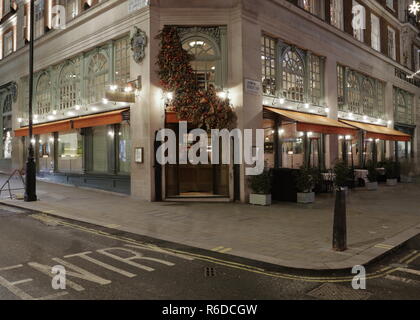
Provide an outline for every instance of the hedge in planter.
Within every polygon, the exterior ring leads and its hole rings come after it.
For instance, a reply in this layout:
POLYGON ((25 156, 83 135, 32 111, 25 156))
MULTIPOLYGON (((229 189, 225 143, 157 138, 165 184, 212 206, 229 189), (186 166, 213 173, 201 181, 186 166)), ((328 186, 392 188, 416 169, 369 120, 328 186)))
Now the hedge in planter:
POLYGON ((249 179, 250 188, 253 190, 250 196, 250 203, 260 205, 271 205, 271 200, 272 178, 270 172, 266 169, 262 174, 258 175, 251 176, 249 179))

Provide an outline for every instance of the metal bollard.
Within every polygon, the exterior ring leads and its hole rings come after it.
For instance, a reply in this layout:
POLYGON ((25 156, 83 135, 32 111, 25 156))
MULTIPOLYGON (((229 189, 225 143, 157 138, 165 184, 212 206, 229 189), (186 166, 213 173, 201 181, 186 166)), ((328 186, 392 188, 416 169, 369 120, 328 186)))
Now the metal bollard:
POLYGON ((334 211, 333 238, 333 249, 336 251, 343 251, 347 250, 347 239, 346 216, 346 191, 340 188, 336 192, 335 206, 334 211))

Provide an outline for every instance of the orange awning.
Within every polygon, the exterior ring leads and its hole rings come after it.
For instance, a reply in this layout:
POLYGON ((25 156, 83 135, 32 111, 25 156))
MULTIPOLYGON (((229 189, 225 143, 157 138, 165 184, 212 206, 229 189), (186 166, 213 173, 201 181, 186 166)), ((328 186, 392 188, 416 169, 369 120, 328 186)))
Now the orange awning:
POLYGON ((315 132, 327 134, 356 135, 357 130, 350 126, 333 119, 324 116, 280 109, 276 108, 268 107, 264 107, 264 109, 274 113, 288 120, 295 121, 297 126, 297 131, 310 132, 315 132))
POLYGON ((371 139, 376 139, 392 141, 411 141, 411 136, 407 134, 401 132, 384 126, 377 125, 358 122, 354 121, 344 120, 341 119, 340 122, 350 125, 354 127, 362 130, 366 132, 366 138, 368 139, 373 138, 371 139))
MULTIPOLYGON (((62 120, 64 121, 59 121, 42 124, 33 126, 33 133, 34 135, 45 134, 53 132, 63 131, 67 131, 71 130, 71 121, 69 120, 62 120)), ((15 137, 29 136, 29 131, 28 127, 24 127, 14 131, 15 133, 15 137)))
POLYGON ((123 109, 121 110, 112 111, 104 113, 85 116, 76 119, 72 119, 73 123, 73 127, 74 129, 91 127, 107 125, 119 123, 123 121, 122 113, 129 109, 123 109))
MULTIPOLYGON (((123 121, 123 112, 124 112, 130 109, 122 109, 103 113, 84 116, 79 117, 36 125, 33 126, 33 134, 35 135, 56 132, 68 131, 74 129, 90 127, 106 125, 119 123, 123 121)), ((15 137, 29 136, 29 131, 28 127, 24 127, 14 131, 15 133, 15 137)))

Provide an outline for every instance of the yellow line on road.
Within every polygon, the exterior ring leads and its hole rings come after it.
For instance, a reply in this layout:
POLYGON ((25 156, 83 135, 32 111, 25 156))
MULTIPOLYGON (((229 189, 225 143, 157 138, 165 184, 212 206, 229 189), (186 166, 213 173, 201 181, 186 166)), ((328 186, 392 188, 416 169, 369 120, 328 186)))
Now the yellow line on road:
MULTIPOLYGON (((309 282, 317 282, 321 283, 328 282, 332 283, 335 282, 349 282, 353 280, 354 275, 338 277, 321 277, 301 276, 284 273, 271 272, 264 269, 231 261, 216 258, 209 256, 191 253, 189 252, 156 246, 157 248, 171 252, 180 254, 192 257, 202 261, 205 261, 224 266, 276 278, 309 282)), ((146 246, 150 244, 124 237, 117 236, 111 234, 64 221, 58 218, 54 217, 52 219, 57 223, 71 228, 90 233, 103 236, 112 239, 133 244, 146 246)), ((398 268, 386 267, 365 276, 366 279, 373 279, 383 277, 392 273, 398 270, 398 268)), ((30 216, 36 219, 42 219, 41 216, 45 217, 48 215, 42 214, 35 214, 30 216)), ((398 262, 403 263, 413 255, 413 251, 409 254, 398 262)))
POLYGON ((226 248, 221 250, 218 252, 225 253, 226 253, 232 250, 232 248, 226 248))
POLYGON ((224 248, 223 246, 218 246, 220 247, 216 247, 212 249, 210 250, 212 251, 218 251, 224 248))

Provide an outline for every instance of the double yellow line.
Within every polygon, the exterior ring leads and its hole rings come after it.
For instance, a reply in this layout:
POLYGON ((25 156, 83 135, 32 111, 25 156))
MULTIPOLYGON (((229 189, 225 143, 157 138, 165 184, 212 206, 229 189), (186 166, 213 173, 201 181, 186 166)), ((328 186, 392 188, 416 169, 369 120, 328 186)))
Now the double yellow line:
MULTIPOLYGON (((303 276, 285 273, 271 272, 264 269, 248 265, 204 255, 187 252, 185 251, 172 249, 149 244, 126 237, 113 235, 103 231, 100 231, 64 221, 58 218, 43 214, 34 214, 30 216, 43 222, 53 222, 71 228, 97 235, 124 242, 148 247, 152 249, 155 248, 182 255, 191 257, 201 261, 205 261, 211 263, 249 272, 275 278, 290 280, 307 282, 326 283, 351 282, 355 275, 343 276, 331 276, 323 277, 303 276)), ((392 267, 388 266, 366 275, 365 279, 374 279, 383 277, 392 273, 398 271, 398 267, 392 267)), ((410 263, 420 256, 420 254, 415 250, 398 261, 401 264, 410 263)), ((221 253, 224 247, 216 247, 212 250, 221 253)), ((228 250, 232 248, 224 248, 228 250)))

